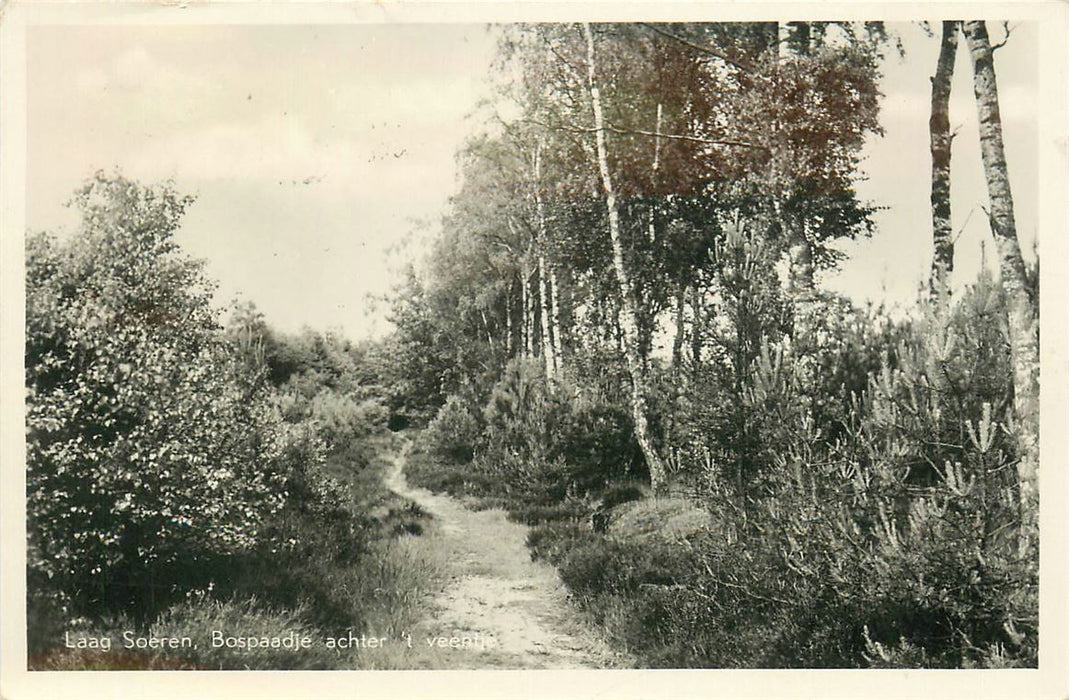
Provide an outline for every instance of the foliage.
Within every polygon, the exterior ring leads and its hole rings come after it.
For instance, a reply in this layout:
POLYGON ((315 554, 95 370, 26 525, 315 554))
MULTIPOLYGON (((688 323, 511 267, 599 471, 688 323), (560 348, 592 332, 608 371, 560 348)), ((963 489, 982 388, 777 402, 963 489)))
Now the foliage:
POLYGON ((494 458, 504 458, 508 455, 521 455, 525 458, 547 459, 565 409, 560 397, 547 386, 542 364, 535 359, 517 358, 506 367, 501 378, 493 387, 483 412, 487 442, 487 452, 494 458))
POLYGON ((486 425, 485 445, 478 457, 490 470, 509 475, 509 480, 522 492, 558 500, 571 496, 582 496, 599 491, 612 481, 626 478, 640 471, 641 455, 634 437, 629 413, 621 407, 589 397, 563 383, 553 386, 546 384, 541 363, 519 359, 509 363, 502 378, 493 388, 483 413, 486 425))
POLYGON ((571 550, 588 537, 588 532, 584 526, 570 522, 550 522, 532 528, 527 537, 526 543, 531 552, 532 561, 544 560, 555 566, 559 566, 571 550))
POLYGON ((325 648, 322 632, 304 623, 307 610, 274 611, 262 608, 254 599, 239 601, 217 601, 202 595, 193 595, 190 600, 168 609, 149 629, 150 636, 171 637, 188 637, 198 642, 191 648, 170 651, 202 670, 319 670, 339 667, 339 652, 325 648), (314 643, 307 649, 261 646, 232 647, 225 645, 215 647, 211 642, 213 630, 231 637, 256 638, 286 638, 292 635, 311 638, 314 643))
POLYGON ((476 414, 470 411, 463 400, 456 396, 450 396, 423 433, 423 439, 430 450, 460 464, 470 462, 475 455, 476 447, 482 432, 482 427, 476 414))
POLYGON ((553 452, 568 464, 579 493, 594 493, 616 481, 645 476, 645 466, 633 431, 631 416, 623 407, 603 402, 584 402, 573 405, 563 418, 553 452))
MULTIPOLYGON (((569 510, 567 492, 554 494, 560 510, 534 503, 522 488, 505 489, 505 504, 513 511, 540 515, 527 541, 533 556, 556 564, 569 591, 617 641, 654 667, 998 667, 1036 665, 1036 566, 1016 554, 1020 520, 1015 488, 1013 422, 1002 418, 1012 405, 1007 342, 997 321, 1004 302, 989 278, 982 278, 945 311, 935 308, 912 323, 893 323, 877 311, 855 309, 834 298, 816 300, 807 315, 793 315, 793 335, 759 343, 739 403, 750 427, 753 486, 741 501, 732 474, 711 461, 701 462, 704 503, 717 527, 679 540, 596 534, 586 524, 582 509, 569 510)), ((559 447, 563 432, 498 426, 501 442, 526 451, 522 463, 498 459, 483 489, 500 494, 502 473, 515 485, 542 469, 522 435, 544 436, 559 447)), ((525 395, 519 371, 508 389, 495 390, 494 420, 524 421, 518 397, 542 396, 537 389, 525 395)), ((626 483, 599 488, 604 509, 641 496, 642 489, 626 483)), ((553 479, 539 479, 544 494, 553 479)), ((712 442, 720 450, 743 448, 712 442)))
POLYGON ((1001 658, 1000 664, 1018 663, 1030 666, 1036 663, 1038 574, 1035 561, 1020 554, 1019 542, 1038 533, 1025 533, 1014 468, 1016 462, 1009 347, 1004 327, 995 321, 1004 313, 1006 301, 986 275, 964 294, 948 317, 930 314, 913 344, 899 350, 899 370, 883 372, 873 379, 864 420, 852 437, 859 463, 855 477, 868 485, 856 501, 872 524, 868 536, 875 542, 871 564, 880 576, 881 600, 910 615, 928 620, 927 630, 920 631, 895 625, 869 625, 874 640, 893 644, 902 639, 925 650, 931 665, 960 665, 1001 658))
MULTIPOLYGON (((864 661, 958 667, 998 657, 1001 663, 1035 663, 1035 564, 1016 556, 1019 517, 1013 475, 1013 432, 995 416, 1009 407, 1008 346, 992 319, 1001 303, 989 280, 982 279, 944 316, 937 310, 887 350, 887 359, 854 406, 854 416, 839 440, 831 441, 813 417, 821 408, 806 400, 803 381, 810 369, 787 348, 763 349, 748 402, 766 421, 758 434, 767 448, 761 498, 738 508, 727 490, 709 493, 719 516, 733 523, 745 555, 709 558, 718 548, 697 550, 711 575, 697 585, 700 600, 725 601, 709 611, 709 622, 730 609, 743 618, 769 608, 762 600, 722 598, 726 589, 708 583, 720 579, 742 586, 748 593, 781 603, 772 606, 777 637, 757 639, 763 649, 777 649, 778 659, 805 659, 819 665, 854 665, 864 661)), ((770 629, 774 622, 758 617, 755 626, 770 629)), ((757 648, 747 648, 741 658, 758 658, 757 648)))
POLYGON ((385 409, 376 399, 370 399, 358 402, 350 395, 328 388, 323 388, 311 401, 311 419, 316 423, 319 432, 329 447, 337 448, 367 437, 374 432, 383 428, 387 418, 385 409))
POLYGON ((65 239, 38 233, 27 237, 26 377, 28 393, 28 631, 33 668, 334 668, 349 662, 318 644, 326 630, 397 629, 410 614, 428 574, 383 543, 400 534, 419 534, 428 515, 387 491, 382 482, 384 463, 373 454, 390 449, 381 434, 387 418, 372 350, 336 336, 307 330, 292 337, 273 331, 252 304, 237 304, 226 328, 221 327, 202 264, 185 256, 173 240, 188 200, 166 185, 146 187, 117 176, 96 175, 73 199, 83 214, 82 227, 65 239), (187 635, 199 640, 199 651, 99 655, 56 648, 66 630, 87 630, 117 638, 121 629, 146 634, 187 635), (241 635, 307 633, 318 641, 313 649, 295 652, 210 649, 207 640, 212 628, 241 635))
MULTIPOLYGON (((834 267, 843 254, 836 243, 872 232, 875 206, 858 198, 862 145, 879 129, 880 61, 891 39, 880 22, 759 22, 645 25, 516 25, 500 30, 501 91, 517 118, 498 118, 460 154, 464 185, 453 201, 427 273, 398 294, 398 346, 408 403, 439 411, 414 470, 421 482, 508 508, 515 519, 537 524, 529 539, 533 555, 554 562, 574 596, 624 644, 653 666, 1033 666, 1037 659, 1037 568, 1022 544, 1035 541, 1033 504, 1020 495, 1018 438, 1031 428, 1015 414, 1004 293, 986 274, 952 301, 936 298, 898 318, 820 291, 813 274, 834 267), (646 475, 634 434, 643 432, 646 455, 666 454, 673 497, 717 525, 673 540, 667 521, 649 538, 601 527, 642 492, 627 484, 646 475), (611 224, 620 236, 615 247, 601 234, 611 224)), ((1024 283, 1034 293, 1039 275, 1028 272, 1024 283)))
POLYGON ((440 327, 448 316, 435 307, 436 300, 410 267, 405 281, 394 297, 390 319, 397 330, 395 334, 385 342, 382 353, 384 359, 383 376, 390 392, 387 401, 388 408, 395 414, 403 415, 417 423, 424 423, 432 418, 439 407, 443 405, 450 389, 457 386, 454 349, 447 341, 450 337, 449 329, 440 327))
POLYGON ((82 229, 67 242, 41 233, 28 238, 26 355, 28 455, 29 573, 32 589, 52 592, 69 613, 100 609, 116 602, 145 612, 172 593, 165 584, 169 573, 191 567, 197 555, 245 552, 260 541, 265 520, 281 507, 283 471, 279 462, 285 445, 269 405, 226 352, 210 302, 211 287, 199 263, 182 255, 172 238, 187 201, 168 187, 143 188, 127 180, 96 175, 74 198, 83 215, 82 229))

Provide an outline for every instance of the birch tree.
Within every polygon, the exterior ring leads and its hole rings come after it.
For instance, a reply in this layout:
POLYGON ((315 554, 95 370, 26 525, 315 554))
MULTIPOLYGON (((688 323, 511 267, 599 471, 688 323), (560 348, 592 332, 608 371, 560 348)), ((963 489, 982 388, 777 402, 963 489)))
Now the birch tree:
POLYGON ((1022 529, 1021 556, 1030 556, 1035 545, 1033 534, 1038 524, 1038 446, 1039 375, 1038 312, 1028 290, 1028 279, 1017 236, 1013 201, 1005 154, 993 51, 985 21, 966 21, 963 26, 973 66, 974 90, 978 110, 981 153, 987 184, 990 207, 988 215, 999 258, 1001 283, 1008 297, 1008 329, 1014 372, 1014 409, 1020 455, 1017 468, 1022 529))
POLYGON ((620 216, 612 176, 609 169, 604 117, 599 88, 594 37, 589 23, 583 23, 583 31, 587 47, 588 90, 593 114, 598 167, 603 188, 612 248, 613 265, 620 296, 620 323, 624 338, 624 348, 631 381, 631 407, 636 436, 649 470, 652 491, 663 491, 667 477, 663 460, 656 450, 649 434, 647 411, 647 378, 638 347, 639 341, 635 307, 629 273, 624 258, 620 229, 620 216))
POLYGON ((932 164, 931 201, 933 225, 933 257, 930 284, 933 296, 944 293, 954 262, 954 243, 952 238, 950 192, 950 173, 952 136, 949 118, 949 102, 958 38, 959 21, 943 21, 942 26, 940 48, 935 75, 931 78, 931 114, 929 122, 930 145, 932 164))

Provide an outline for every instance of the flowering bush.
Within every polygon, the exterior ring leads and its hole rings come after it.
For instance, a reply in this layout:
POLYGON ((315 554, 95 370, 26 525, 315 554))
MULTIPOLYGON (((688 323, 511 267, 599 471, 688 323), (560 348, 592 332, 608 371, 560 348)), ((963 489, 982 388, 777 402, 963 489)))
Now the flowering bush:
POLYGON ((284 448, 280 419, 223 344, 202 264, 181 254, 172 237, 189 202, 167 186, 149 188, 99 174, 74 197, 83 217, 81 228, 65 241, 46 234, 31 235, 27 242, 26 373, 27 392, 29 581, 31 592, 70 614, 118 607, 148 612, 174 592, 167 573, 186 567, 199 556, 248 550, 260 539, 262 523, 283 504, 285 476, 278 461, 284 448))

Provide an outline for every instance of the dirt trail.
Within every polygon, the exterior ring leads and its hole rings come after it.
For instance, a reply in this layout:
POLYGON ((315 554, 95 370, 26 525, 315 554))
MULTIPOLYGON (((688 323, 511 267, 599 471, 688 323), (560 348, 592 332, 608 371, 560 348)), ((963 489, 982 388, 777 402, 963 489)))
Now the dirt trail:
POLYGON ((436 525, 423 536, 446 570, 445 588, 434 595, 430 613, 412 632, 412 643, 431 653, 413 655, 422 668, 518 668, 531 669, 618 668, 629 665, 624 656, 612 650, 581 623, 554 568, 542 562, 532 562, 525 544, 528 527, 507 521, 502 510, 471 511, 454 498, 407 485, 403 470, 408 447, 400 453, 385 482, 391 490, 416 502, 435 517, 436 525), (428 644, 428 639, 438 639, 434 645, 428 644))

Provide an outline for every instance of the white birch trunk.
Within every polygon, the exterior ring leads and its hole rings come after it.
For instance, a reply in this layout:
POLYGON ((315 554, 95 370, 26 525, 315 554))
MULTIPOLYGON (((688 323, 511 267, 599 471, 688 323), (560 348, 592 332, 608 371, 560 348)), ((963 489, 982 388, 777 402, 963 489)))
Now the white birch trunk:
POLYGON ((512 357, 513 347, 512 302, 511 285, 506 295, 505 310, 506 334, 506 361, 512 357))
POLYGON ((544 254, 540 253, 538 257, 539 289, 539 305, 541 333, 541 346, 547 379, 551 382, 555 381, 555 373, 556 365, 554 349, 550 335, 550 320, 546 263, 544 254))
POLYGON ((541 345, 547 380, 553 382, 556 378, 556 365, 555 354, 550 332, 550 322, 548 285, 546 260, 544 251, 547 234, 543 199, 541 193, 541 143, 535 150, 534 195, 536 210, 537 236, 535 244, 538 249, 538 278, 540 319, 541 329, 541 345))
POLYGON ((559 298, 557 275, 554 267, 550 263, 549 270, 551 309, 551 336, 554 347, 555 370, 558 375, 563 366, 563 341, 561 333, 559 298))
POLYGON ((1014 373, 1014 406, 1020 455, 1017 469, 1022 529, 1020 544, 1021 555, 1029 558, 1035 554, 1033 536, 1038 530, 1038 469, 1039 378, 1038 315, 1028 292, 1026 271, 1017 236, 1012 196, 1004 149, 993 53, 985 23, 981 21, 964 22, 964 29, 973 65, 975 96, 978 108, 981 152, 990 200, 990 222, 1000 261, 1001 283, 1007 295, 1009 305, 1008 324, 1014 373))
POLYGON ((583 30, 587 44, 589 90, 593 112, 598 165, 605 197, 613 254, 613 263, 620 295, 619 315, 625 354, 632 385, 631 405, 636 437, 650 472, 651 488, 655 493, 663 491, 666 485, 666 473, 664 464, 654 447, 649 435, 647 415, 646 379, 638 349, 638 336, 635 307, 631 291, 631 283, 624 261, 620 230, 619 213, 608 162, 604 119, 596 75, 595 49, 592 31, 588 23, 583 23, 583 30))
MULTIPOLYGON (((661 139, 660 135, 662 127, 663 104, 659 102, 657 108, 654 144, 654 157, 652 165, 652 181, 656 184, 660 166, 660 149, 661 139)), ((654 206, 651 201, 649 212, 648 229, 648 237, 651 243, 655 242, 656 238, 656 232, 654 218, 654 206)))
POLYGON ((521 292, 522 322, 521 329, 523 357, 531 357, 533 354, 532 323, 531 303, 529 286, 530 276, 525 263, 521 275, 521 292))

